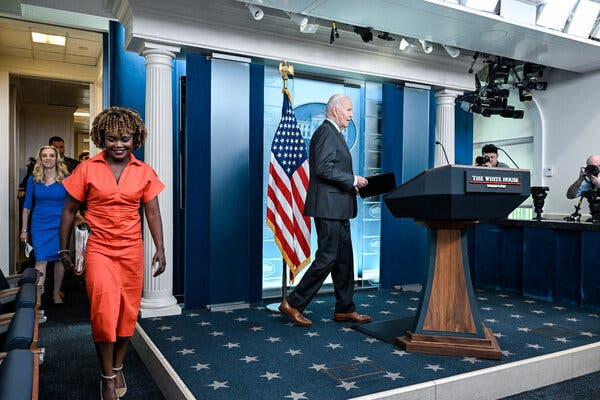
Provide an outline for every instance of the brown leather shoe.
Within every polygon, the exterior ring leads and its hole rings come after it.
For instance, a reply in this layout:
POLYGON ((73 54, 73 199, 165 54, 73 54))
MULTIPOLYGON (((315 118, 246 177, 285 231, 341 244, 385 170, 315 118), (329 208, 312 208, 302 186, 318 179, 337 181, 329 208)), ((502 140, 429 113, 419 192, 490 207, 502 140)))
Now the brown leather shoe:
POLYGON ((308 327, 312 326, 312 322, 303 316, 302 312, 290 306, 290 305, 285 298, 280 305, 279 309, 282 313, 287 315, 296 325, 304 327, 308 327))
POLYGON ((334 316, 334 321, 339 322, 353 322, 362 323, 369 322, 371 321, 371 317, 367 315, 363 315, 359 314, 355 311, 354 312, 348 313, 335 313, 334 316))

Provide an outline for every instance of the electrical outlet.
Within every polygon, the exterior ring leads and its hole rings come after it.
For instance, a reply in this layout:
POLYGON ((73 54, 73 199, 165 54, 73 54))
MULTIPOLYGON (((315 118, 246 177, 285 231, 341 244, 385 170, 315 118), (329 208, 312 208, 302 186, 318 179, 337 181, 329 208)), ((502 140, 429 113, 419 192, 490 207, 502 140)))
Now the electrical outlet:
POLYGON ((544 168, 544 176, 547 177, 552 177, 554 174, 554 170, 553 166, 549 166, 544 168))

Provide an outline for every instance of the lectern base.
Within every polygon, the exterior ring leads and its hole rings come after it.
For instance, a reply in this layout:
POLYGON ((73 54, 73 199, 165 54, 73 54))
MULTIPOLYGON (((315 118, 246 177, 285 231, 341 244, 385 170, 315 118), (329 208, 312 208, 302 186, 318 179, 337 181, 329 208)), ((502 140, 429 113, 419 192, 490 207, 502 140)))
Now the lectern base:
POLYGON ((502 352, 490 328, 484 327, 485 339, 468 338, 451 336, 416 334, 407 330, 404 336, 396 338, 396 343, 403 347, 406 351, 413 352, 431 354, 474 357, 481 358, 499 360, 502 358, 502 352))

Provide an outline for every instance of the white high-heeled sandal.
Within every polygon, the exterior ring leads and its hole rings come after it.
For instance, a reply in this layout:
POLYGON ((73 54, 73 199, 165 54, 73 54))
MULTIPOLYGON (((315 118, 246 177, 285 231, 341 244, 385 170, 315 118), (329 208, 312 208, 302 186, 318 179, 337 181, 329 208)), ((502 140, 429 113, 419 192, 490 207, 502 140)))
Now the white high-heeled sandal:
MULTIPOLYGON (((102 374, 101 373, 101 378, 109 380, 113 380, 116 379, 116 374, 114 374, 110 376, 106 376, 102 374)), ((101 400, 104 400, 103 396, 103 392, 102 381, 101 379, 100 386, 100 390, 101 400)), ((119 399, 119 395, 117 393, 117 400, 119 399)), ((115 391, 116 393, 116 390, 115 391)))
POLYGON ((116 387, 116 392, 119 397, 123 397, 126 394, 127 390, 127 386, 124 375, 122 371, 123 367, 123 363, 121 366, 117 368, 113 367, 113 372, 121 372, 123 379, 123 384, 124 386, 120 388, 118 387, 116 387))

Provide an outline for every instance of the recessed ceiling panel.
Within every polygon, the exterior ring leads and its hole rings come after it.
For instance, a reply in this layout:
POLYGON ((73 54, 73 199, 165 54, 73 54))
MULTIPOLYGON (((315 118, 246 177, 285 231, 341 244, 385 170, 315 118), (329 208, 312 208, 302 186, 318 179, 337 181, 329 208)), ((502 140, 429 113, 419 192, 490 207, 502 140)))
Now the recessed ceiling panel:
POLYGON ((24 49, 31 49, 31 37, 29 36, 27 31, 17 31, 9 29, 4 28, 0 28, 0 46, 7 46, 19 48, 24 49))
POLYGON ((73 55, 67 54, 64 59, 65 62, 69 63, 80 64, 84 65, 93 66, 97 65, 98 59, 97 57, 88 57, 73 55))
POLYGON ((88 57, 92 57, 96 58, 99 56, 101 49, 101 43, 94 41, 92 41, 69 37, 67 41, 66 52, 68 54, 81 56, 88 57))

